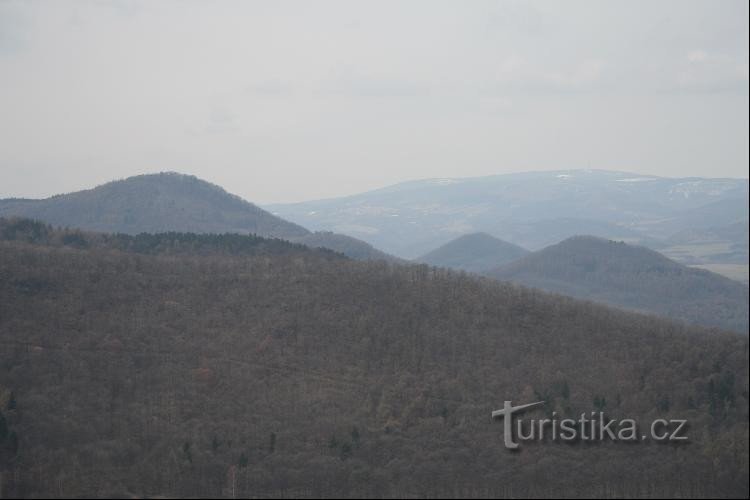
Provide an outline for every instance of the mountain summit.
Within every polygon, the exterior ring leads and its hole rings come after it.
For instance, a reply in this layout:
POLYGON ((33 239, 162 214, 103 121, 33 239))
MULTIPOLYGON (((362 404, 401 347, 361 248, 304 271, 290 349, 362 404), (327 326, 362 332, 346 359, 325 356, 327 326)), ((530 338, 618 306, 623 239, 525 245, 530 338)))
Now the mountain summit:
POLYGON ((253 233, 261 236, 288 239, 310 235, 308 230, 296 224, 284 220, 226 191, 218 186, 189 175, 170 172, 136 176, 104 184, 95 188, 56 196, 41 200, 19 199, 0 200, 0 216, 19 216, 37 219, 59 226, 73 226, 94 231, 130 233, 173 231, 201 233, 253 233))
POLYGON ((652 250, 642 247, 589 236, 576 236, 531 254, 486 274, 492 277, 554 292, 605 303, 619 307, 656 314, 707 326, 716 326, 748 333, 748 286, 710 272, 682 265, 652 250))
POLYGON ((493 269, 520 258, 528 253, 524 248, 497 238, 487 233, 480 232, 461 236, 426 254, 416 260, 420 262, 435 266, 453 268, 473 272, 480 272, 493 269))
POLYGON ((134 234, 169 232, 256 234, 263 237, 284 239, 309 246, 331 249, 358 260, 394 260, 394 258, 355 238, 329 232, 311 232, 299 225, 287 221, 215 185, 190 175, 167 172, 136 176, 112 182, 90 189, 39 200, 23 199, 0 200, 0 217, 22 217, 40 220, 56 226, 66 226, 101 232, 134 234))

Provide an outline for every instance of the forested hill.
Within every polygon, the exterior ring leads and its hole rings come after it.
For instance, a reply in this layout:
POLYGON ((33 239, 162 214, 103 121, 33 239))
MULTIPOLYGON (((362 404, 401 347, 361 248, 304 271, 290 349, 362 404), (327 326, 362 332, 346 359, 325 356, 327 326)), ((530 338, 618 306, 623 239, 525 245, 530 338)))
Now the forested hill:
POLYGON ((175 173, 161 173, 136 176, 102 185, 95 188, 56 196, 41 200, 13 199, 0 200, 0 217, 18 216, 40 220, 58 226, 67 226, 103 232, 135 234, 145 232, 151 233, 169 231, 204 233, 250 233, 262 236, 288 239, 308 235, 309 231, 302 227, 284 220, 236 196, 230 194, 220 187, 192 176, 175 173))
POLYGON ((476 272, 488 271, 513 261, 529 253, 528 251, 519 246, 494 237, 486 233, 475 233, 461 236, 414 260, 430 265, 476 272))
POLYGON ((0 240, 0 386, 6 432, 0 447, 3 496, 30 497, 132 496, 193 497, 374 497, 707 496, 746 497, 748 487, 748 337, 697 328, 435 268, 329 258, 319 252, 195 256, 155 252, 141 253, 96 246, 46 245, 0 240), (647 426, 656 418, 689 419, 689 445, 529 442, 516 454, 502 446, 502 424, 489 418, 506 400, 522 403, 546 400, 545 411, 575 417, 600 408, 611 418, 633 418, 647 426))
POLYGON ((312 254, 333 259, 345 259, 344 255, 325 248, 314 248, 280 239, 232 233, 218 234, 202 234, 173 232, 157 233, 141 233, 134 235, 119 233, 113 234, 89 232, 66 228, 56 228, 38 221, 21 218, 0 219, 0 241, 24 243, 37 245, 102 251, 113 250, 152 255, 233 256, 248 256, 271 255, 275 256, 312 254))
POLYGON ((0 200, 0 217, 21 217, 44 221, 55 226, 69 227, 111 233, 131 234, 176 232, 221 234, 232 233, 284 239, 316 248, 327 248, 360 260, 397 260, 391 256, 358 239, 329 232, 313 232, 280 218, 212 184, 192 176, 170 172, 136 176, 108 183, 89 190, 54 196, 43 200, 13 199, 0 200))
POLYGON ((485 274, 492 277, 546 290, 682 320, 706 326, 715 326, 748 334, 748 286, 704 270, 687 267, 673 261, 654 251, 645 248, 588 236, 572 237, 485 274))

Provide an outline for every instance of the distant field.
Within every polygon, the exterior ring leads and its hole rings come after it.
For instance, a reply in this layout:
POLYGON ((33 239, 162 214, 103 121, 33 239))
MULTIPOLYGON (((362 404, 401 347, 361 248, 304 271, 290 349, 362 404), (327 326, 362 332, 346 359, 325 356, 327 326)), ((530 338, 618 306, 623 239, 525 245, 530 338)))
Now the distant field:
MULTIPOLYGON (((747 250, 738 248, 730 242, 713 241, 711 242, 698 242, 690 244, 680 245, 676 245, 659 249, 661 253, 672 259, 687 265, 725 265, 730 267, 738 265, 747 269, 747 250)), ((745 271, 745 276, 747 279, 747 274, 745 271)))
POLYGON ((661 252, 671 258, 679 260, 691 257, 702 259, 709 258, 714 255, 728 253, 732 251, 730 242, 706 242, 704 243, 696 243, 688 245, 675 245, 661 250, 661 252))
POLYGON ((706 264, 702 265, 689 266, 707 270, 747 284, 749 280, 749 276, 750 266, 743 264, 706 264))

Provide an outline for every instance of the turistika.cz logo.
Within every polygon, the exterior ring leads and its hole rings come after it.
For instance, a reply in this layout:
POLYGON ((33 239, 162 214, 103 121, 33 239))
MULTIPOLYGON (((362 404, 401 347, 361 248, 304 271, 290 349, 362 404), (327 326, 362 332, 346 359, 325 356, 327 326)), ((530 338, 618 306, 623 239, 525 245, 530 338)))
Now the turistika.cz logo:
POLYGON ((650 439, 659 442, 687 442, 687 420, 673 419, 655 419, 649 426, 650 430, 649 434, 640 434, 638 423, 632 419, 613 420, 607 417, 601 412, 582 413, 579 419, 565 418, 559 419, 557 413, 553 412, 551 418, 523 420, 515 417, 544 405, 544 401, 515 406, 509 401, 505 401, 502 409, 491 412, 492 419, 503 419, 504 427, 504 446, 514 451, 520 447, 518 441, 541 441, 545 440, 569 442, 590 441, 638 442, 650 439), (514 419, 516 424, 514 429, 514 419))

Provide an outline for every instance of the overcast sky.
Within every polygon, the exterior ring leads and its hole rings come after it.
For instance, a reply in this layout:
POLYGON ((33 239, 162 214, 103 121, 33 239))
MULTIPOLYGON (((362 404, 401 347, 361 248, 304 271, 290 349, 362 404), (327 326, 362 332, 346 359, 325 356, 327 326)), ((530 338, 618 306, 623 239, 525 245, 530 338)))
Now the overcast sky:
POLYGON ((748 177, 748 1, 739 1, 501 2, 462 1, 220 2, 66 2, 0 2, 0 196, 40 197, 84 188, 140 173, 173 170, 197 175, 257 203, 294 201, 350 194, 409 179, 484 175, 516 171, 585 168, 614 169, 668 176, 748 177))

